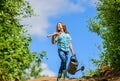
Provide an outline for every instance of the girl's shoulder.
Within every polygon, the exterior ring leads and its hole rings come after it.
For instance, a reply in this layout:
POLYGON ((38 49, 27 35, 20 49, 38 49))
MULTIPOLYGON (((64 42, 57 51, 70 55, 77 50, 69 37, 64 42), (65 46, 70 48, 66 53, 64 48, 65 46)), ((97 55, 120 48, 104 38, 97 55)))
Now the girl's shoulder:
POLYGON ((65 33, 66 35, 70 35, 70 33, 65 33))
POLYGON ((69 33, 66 33, 67 38, 68 37, 71 37, 69 33))

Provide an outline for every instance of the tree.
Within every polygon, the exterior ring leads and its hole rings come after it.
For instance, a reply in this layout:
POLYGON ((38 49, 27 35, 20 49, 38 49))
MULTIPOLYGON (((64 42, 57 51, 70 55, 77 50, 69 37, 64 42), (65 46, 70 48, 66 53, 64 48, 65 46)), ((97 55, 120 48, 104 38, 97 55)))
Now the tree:
POLYGON ((34 78, 38 78, 42 76, 47 76, 45 75, 41 75, 40 72, 44 70, 43 69, 41 66, 42 61, 43 57, 46 57, 47 60, 46 53, 45 51, 40 52, 42 53, 38 53, 34 52, 36 55, 34 59, 30 64, 29 69, 28 67, 25 71, 25 78, 28 79, 34 78))
POLYGON ((24 70, 29 67, 29 64, 33 61, 34 57, 34 53, 32 52, 30 52, 29 45, 32 39, 31 39, 30 35, 28 35, 26 34, 26 30, 24 29, 24 25, 20 24, 20 19, 22 18, 29 17, 31 16, 33 11, 32 10, 28 2, 23 0, 0 0, 0 81, 8 81, 23 80, 24 70))
POLYGON ((94 19, 90 19, 90 28, 89 26, 90 31, 97 33, 103 40, 103 50, 100 55, 101 59, 100 58, 101 65, 108 65, 115 69, 120 69, 120 58, 119 60, 120 54, 120 0, 100 0, 98 4, 97 3, 97 8, 98 14, 94 19))

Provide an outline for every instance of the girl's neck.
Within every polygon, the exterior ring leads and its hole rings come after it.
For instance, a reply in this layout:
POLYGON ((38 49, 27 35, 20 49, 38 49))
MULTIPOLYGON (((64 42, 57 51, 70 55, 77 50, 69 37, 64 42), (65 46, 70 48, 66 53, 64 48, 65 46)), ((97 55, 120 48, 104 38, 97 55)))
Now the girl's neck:
POLYGON ((64 32, 59 32, 62 33, 66 33, 64 32))
POLYGON ((64 30, 59 31, 62 33, 64 33, 64 30))

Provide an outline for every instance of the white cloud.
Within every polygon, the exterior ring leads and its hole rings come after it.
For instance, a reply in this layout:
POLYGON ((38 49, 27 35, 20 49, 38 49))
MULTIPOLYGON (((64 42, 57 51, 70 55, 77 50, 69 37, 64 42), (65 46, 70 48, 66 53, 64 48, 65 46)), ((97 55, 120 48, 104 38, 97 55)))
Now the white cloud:
POLYGON ((98 0, 90 0, 90 5, 96 7, 96 4, 100 1, 98 0))
POLYGON ((96 7, 96 3, 100 0, 78 0, 78 4, 80 4, 84 6, 84 8, 87 8, 88 6, 91 7, 96 7))
POLYGON ((25 70, 25 75, 23 75, 27 78, 34 79, 36 77, 32 76, 31 77, 32 71, 31 72, 33 66, 34 67, 35 65, 35 72, 37 72, 41 67, 42 71, 42 72, 38 73, 40 74, 38 75, 37 76, 41 75, 39 76, 56 76, 56 74, 51 70, 49 68, 47 65, 48 64, 42 63, 41 63, 39 67, 36 65, 35 61, 33 61, 30 65, 30 67, 29 68, 25 70))
POLYGON ((43 71, 39 74, 41 75, 54 76, 56 76, 56 74, 48 68, 47 64, 43 63, 41 65, 43 69, 43 71))
POLYGON ((41 37, 46 36, 47 32, 48 31, 46 31, 48 27, 50 27, 51 24, 49 23, 48 19, 49 17, 53 17, 61 14, 66 14, 72 12, 84 12, 84 8, 79 3, 75 4, 72 2, 69 1, 71 0, 26 0, 29 1, 31 5, 35 12, 38 16, 35 16, 31 18, 29 18, 23 21, 24 23, 31 24, 32 27, 26 28, 28 29, 28 33, 29 33, 34 36, 38 36, 41 37))

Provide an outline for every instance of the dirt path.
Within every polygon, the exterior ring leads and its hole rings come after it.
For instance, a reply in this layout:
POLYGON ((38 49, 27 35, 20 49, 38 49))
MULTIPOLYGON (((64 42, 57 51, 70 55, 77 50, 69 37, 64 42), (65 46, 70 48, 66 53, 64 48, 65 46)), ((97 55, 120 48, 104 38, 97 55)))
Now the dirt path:
MULTIPOLYGON (((118 77, 115 79, 116 78, 106 80, 102 79, 101 80, 97 80, 94 78, 87 77, 85 78, 79 78, 73 79, 63 80, 63 79, 62 77, 61 81, 120 81, 120 77, 118 77)), ((56 81, 56 77, 41 77, 41 78, 30 80, 27 81, 56 81)))
MULTIPOLYGON (((61 81, 120 81, 120 70, 113 70, 109 71, 110 70, 103 72, 105 73, 100 73, 102 74, 98 76, 96 75, 91 76, 93 77, 86 76, 81 77, 83 78, 70 78, 67 80, 63 80, 65 79, 61 78, 61 81)), ((31 80, 27 80, 30 81, 56 81, 57 78, 55 77, 43 77, 35 79, 31 80)))
MULTIPOLYGON (((37 79, 31 80, 27 80, 30 81, 56 81, 56 77, 42 77, 37 79)), ((81 78, 77 79, 79 78, 75 79, 71 79, 65 80, 62 78, 61 77, 61 81, 95 81, 95 80, 91 78, 91 79, 88 80, 84 78, 79 79, 81 78)))

